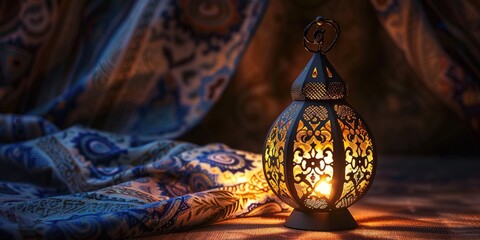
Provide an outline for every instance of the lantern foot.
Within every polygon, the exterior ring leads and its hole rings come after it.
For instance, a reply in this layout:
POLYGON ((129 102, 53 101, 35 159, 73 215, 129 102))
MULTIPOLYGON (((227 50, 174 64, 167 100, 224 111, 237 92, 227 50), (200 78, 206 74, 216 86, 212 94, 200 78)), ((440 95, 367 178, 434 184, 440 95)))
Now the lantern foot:
POLYGON ((346 209, 324 212, 305 212, 298 210, 294 209, 283 225, 290 228, 305 230, 320 231, 336 231, 352 229, 357 227, 359 225, 357 223, 349 211, 346 209))

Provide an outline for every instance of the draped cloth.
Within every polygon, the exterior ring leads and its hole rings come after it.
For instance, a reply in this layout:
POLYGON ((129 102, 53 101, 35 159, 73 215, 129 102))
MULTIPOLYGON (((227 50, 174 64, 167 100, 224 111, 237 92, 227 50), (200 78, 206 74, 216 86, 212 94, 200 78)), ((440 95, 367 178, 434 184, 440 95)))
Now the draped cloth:
POLYGON ((39 1, 2 1, 0 5, 0 118, 0 238, 93 239, 134 237, 190 228, 234 217, 259 215, 268 212, 277 212, 287 208, 270 191, 263 176, 260 155, 231 149, 223 144, 198 145, 170 140, 179 136, 199 122, 218 99, 229 81, 266 7, 266 1, 257 0, 245 1, 160 1, 156 0, 134 1, 68 1, 43 0, 39 1), (93 129, 106 130, 115 134, 93 129))
MULTIPOLYGON (((36 117, 22 117, 9 115, 0 117, 0 128, 22 132, 28 130, 32 139, 0 145, 1 166, 0 171, 0 234, 2 238, 93 239, 135 237, 186 229, 236 217, 257 216, 262 214, 281 211, 288 208, 270 190, 263 174, 260 155, 231 149, 221 144, 211 144, 203 146, 182 142, 135 135, 125 136, 102 132, 78 126, 59 131, 52 125, 36 117)), ((8 134, 9 140, 15 139, 15 134, 8 134)))
POLYGON ((42 116, 62 129, 75 124, 121 133, 154 134, 163 138, 178 137, 197 123, 218 99, 229 81, 252 34, 267 4, 264 0, 241 1, 224 0, 220 1, 161 1, 157 0, 131 1, 104 0, 98 1, 72 1, 42 0, 38 1, 2 1, 0 19, 0 112, 24 114, 42 116))
POLYGON ((397 45, 404 53, 409 64, 429 89, 438 96, 455 112, 480 133, 480 4, 476 1, 438 1, 428 0, 424 1, 398 0, 383 1, 379 0, 371 0, 381 23, 397 45))

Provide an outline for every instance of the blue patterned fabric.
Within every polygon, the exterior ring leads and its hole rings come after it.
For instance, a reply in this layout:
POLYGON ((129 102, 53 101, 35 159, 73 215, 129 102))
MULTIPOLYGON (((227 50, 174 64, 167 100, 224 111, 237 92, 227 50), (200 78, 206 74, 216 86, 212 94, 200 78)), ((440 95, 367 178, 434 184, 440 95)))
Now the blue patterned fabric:
POLYGON ((24 118, 17 116, 0 116, 0 129, 14 129, 23 134, 27 128, 32 135, 21 137, 27 141, 15 141, 15 136, 11 136, 8 143, 0 145, 0 238, 95 239, 134 237, 186 229, 236 217, 252 216, 284 210, 288 207, 273 195, 268 186, 263 174, 260 155, 231 149, 221 144, 199 146, 189 143, 135 135, 126 136, 98 131, 78 126, 59 131, 40 118, 24 118))
POLYGON ((163 138, 178 137, 197 123, 218 99, 230 80, 242 54, 266 6, 266 0, 237 1, 226 0, 216 1, 200 0, 164 1, 154 0, 132 1, 121 0, 79 1, 42 0, 38 1, 4 1, 0 6, 0 112, 42 116, 62 129, 78 123, 97 129, 126 133, 143 134, 154 134, 163 138))
POLYGON ((264 179, 259 155, 231 149, 222 144, 198 145, 173 140, 195 125, 219 98, 229 81, 266 6, 266 1, 259 0, 241 1, 161 1, 155 0, 133 1, 116 0, 82 1, 41 0, 37 1, 2 1, 0 5, 0 239, 42 238, 49 239, 98 239, 135 237, 185 229, 235 217, 250 216, 279 211, 286 208, 270 191, 264 179))

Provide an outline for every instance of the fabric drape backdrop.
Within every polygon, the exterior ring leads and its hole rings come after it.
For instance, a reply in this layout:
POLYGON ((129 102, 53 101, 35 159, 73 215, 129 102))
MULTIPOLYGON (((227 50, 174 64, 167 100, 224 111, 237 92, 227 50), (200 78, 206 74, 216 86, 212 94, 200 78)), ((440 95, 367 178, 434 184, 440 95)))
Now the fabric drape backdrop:
POLYGON ((226 86, 266 6, 266 1, 155 1, 151 0, 139 1, 43 1, 2 1, 2 9, 5 13, 0 15, 0 69, 2 73, 0 81, 0 110, 5 113, 17 113, 41 116, 62 128, 77 124, 110 131, 125 133, 154 134, 163 138, 177 137, 197 123, 217 100, 226 86))
MULTIPOLYGON (((230 79, 267 5, 266 1, 107 1, 0 1, 0 188, 0 236, 6 238, 66 238, 93 239, 134 237, 185 229, 235 217, 252 216, 289 209, 270 192, 263 175, 260 155, 233 149, 221 144, 198 145, 172 140, 187 131, 199 121, 219 98, 230 79)), ((478 66, 478 31, 468 32, 467 28, 478 22, 478 11, 462 14, 461 10, 480 9, 472 2, 460 2, 454 19, 442 17, 450 3, 446 2, 372 1, 381 21, 431 91, 447 96, 444 100, 477 129, 479 112, 478 66), (468 17, 466 26, 461 17, 468 17), (451 36, 463 36, 457 40, 451 36)))
POLYGON ((480 3, 476 1, 433 1, 429 0, 423 1, 383 1, 371 0, 372 4, 376 10, 380 21, 397 45, 404 53, 409 63, 423 82, 433 92, 480 134, 480 24, 480 3))

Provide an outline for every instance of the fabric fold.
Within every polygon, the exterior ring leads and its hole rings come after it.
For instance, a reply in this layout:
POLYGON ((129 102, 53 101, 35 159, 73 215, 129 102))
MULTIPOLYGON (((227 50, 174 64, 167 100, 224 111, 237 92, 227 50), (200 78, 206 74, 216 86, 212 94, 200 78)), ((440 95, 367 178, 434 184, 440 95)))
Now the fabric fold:
MULTIPOLYGON (((270 190, 263 174, 261 155, 229 148, 222 144, 211 144, 203 146, 177 141, 158 139, 154 137, 132 136, 103 132, 79 126, 62 130, 56 130, 25 141, 0 145, 1 178, 0 187, 0 235, 15 238, 36 237, 62 239, 68 238, 93 239, 133 237, 181 230, 204 225, 235 217, 255 216, 289 209, 270 190)), ((19 122, 31 123, 28 118, 19 122)), ((9 115, 0 118, 13 118, 9 115)))

